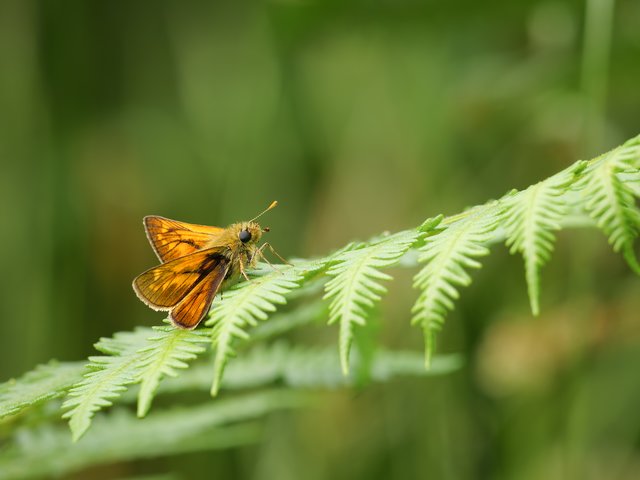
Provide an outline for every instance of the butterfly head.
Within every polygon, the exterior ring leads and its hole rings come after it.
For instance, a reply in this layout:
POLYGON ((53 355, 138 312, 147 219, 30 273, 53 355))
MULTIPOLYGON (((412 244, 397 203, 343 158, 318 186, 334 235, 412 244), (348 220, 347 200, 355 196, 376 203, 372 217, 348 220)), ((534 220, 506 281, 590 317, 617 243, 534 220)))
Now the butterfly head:
POLYGON ((269 231, 268 227, 263 229, 260 225, 255 222, 246 222, 244 223, 240 223, 235 225, 234 232, 235 237, 241 244, 246 245, 254 244, 258 242, 262 236, 263 232, 267 232, 269 231))
POLYGON ((267 208, 251 220, 250 221, 234 225, 235 229, 234 234, 241 244, 247 246, 252 245, 259 241, 263 232, 270 232, 268 227, 263 228, 254 221, 268 211, 276 207, 278 203, 277 201, 273 201, 267 208))

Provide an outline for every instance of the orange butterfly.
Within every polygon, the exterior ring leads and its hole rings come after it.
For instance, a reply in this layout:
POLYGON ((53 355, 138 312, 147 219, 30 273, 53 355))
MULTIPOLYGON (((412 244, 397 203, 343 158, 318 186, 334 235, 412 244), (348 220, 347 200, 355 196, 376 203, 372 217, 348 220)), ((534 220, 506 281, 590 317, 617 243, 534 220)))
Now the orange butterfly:
POLYGON ((207 314, 214 297, 223 284, 235 281, 240 273, 248 280, 245 270, 255 265, 264 248, 270 244, 265 243, 260 247, 256 246, 263 232, 269 232, 268 228, 261 228, 254 220, 278 204, 275 200, 267 209, 250 221, 237 223, 224 228, 190 224, 157 216, 148 216, 144 218, 145 231, 153 249, 163 264, 145 271, 133 280, 133 288, 140 299, 150 307, 156 310, 170 311, 169 318, 176 327, 187 329, 194 329, 207 314))

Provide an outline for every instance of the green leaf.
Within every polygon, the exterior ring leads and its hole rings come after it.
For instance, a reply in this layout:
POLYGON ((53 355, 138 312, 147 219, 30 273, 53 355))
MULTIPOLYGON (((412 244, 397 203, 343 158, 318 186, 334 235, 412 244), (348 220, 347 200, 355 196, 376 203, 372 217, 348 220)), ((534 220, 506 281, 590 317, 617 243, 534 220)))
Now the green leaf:
POLYGON ((298 392, 284 391, 269 391, 239 396, 230 399, 166 411, 154 412, 142 421, 126 411, 118 410, 95 419, 93 427, 79 443, 72 444, 66 429, 51 427, 21 430, 11 445, 7 445, 0 454, 0 478, 12 479, 59 476, 93 465, 129 460, 232 447, 259 440, 260 431, 254 421, 274 411, 299 407, 308 403, 308 397, 298 392))
MULTIPOLYGON (((356 381, 351 374, 345 377, 342 373, 339 360, 333 347, 295 347, 281 341, 267 346, 259 344, 228 365, 222 384, 225 389, 236 390, 265 387, 271 384, 281 384, 294 388, 335 388, 354 385, 356 381)), ((432 376, 449 374, 460 368, 463 362, 461 355, 438 355, 433 358, 431 368, 425 371, 423 352, 377 349, 371 360, 371 380, 377 382, 385 382, 400 376, 432 376)), ((210 367, 206 364, 198 364, 178 377, 163 382, 159 389, 160 394, 210 389, 210 367)), ((352 361, 355 366, 359 366, 362 359, 355 350, 352 361)))
POLYGON ((488 254, 487 244, 500 219, 500 208, 494 203, 487 206, 478 207, 448 225, 437 234, 426 237, 424 246, 420 248, 419 263, 427 263, 414 278, 414 287, 422 291, 412 309, 413 315, 412 324, 422 326, 425 339, 425 365, 429 368, 435 347, 435 335, 441 328, 448 312, 454 308, 454 301, 459 297, 458 286, 468 286, 472 279, 465 269, 472 268, 480 268, 481 264, 475 259, 488 254))
POLYGON ((509 196, 504 199, 506 210, 504 214, 505 222, 503 226, 506 232, 506 242, 511 254, 518 252, 522 254, 525 266, 525 272, 531 309, 534 315, 539 315, 540 277, 540 269, 549 259, 554 248, 555 238, 554 232, 561 228, 561 221, 568 211, 567 199, 564 195, 582 172, 585 166, 583 162, 577 162, 573 166, 546 180, 533 185, 525 190, 509 196))
POLYGON ((409 230, 382 238, 369 245, 365 245, 359 248, 343 252, 334 258, 334 262, 327 271, 328 276, 333 277, 325 286, 325 299, 331 299, 330 308, 329 324, 340 323, 340 331, 339 349, 342 372, 345 376, 349 374, 349 354, 353 339, 353 330, 355 325, 365 325, 368 308, 370 310, 387 290, 379 281, 393 279, 390 275, 380 272, 381 269, 395 264, 416 241, 420 234, 415 230, 409 230))
POLYGON ((89 357, 90 362, 87 366, 88 372, 84 375, 84 379, 70 390, 69 395, 62 408, 68 409, 62 418, 68 418, 74 442, 78 440, 87 430, 95 413, 104 407, 112 405, 112 400, 118 397, 127 389, 127 385, 134 383, 138 380, 141 365, 139 356, 135 352, 145 347, 147 339, 153 334, 153 330, 146 328, 140 328, 133 332, 118 333, 112 338, 103 338, 95 345, 96 349, 108 355, 89 357))
POLYGON ((634 251, 634 243, 640 232, 640 211, 637 207, 635 197, 640 195, 633 187, 633 179, 637 185, 640 180, 640 136, 632 140, 602 156, 588 167, 582 180, 575 186, 582 192, 584 199, 584 207, 596 224, 606 235, 615 252, 621 252, 629 265, 636 273, 640 275, 640 267, 634 251))
POLYGON ((206 350, 201 344, 210 342, 211 329, 202 329, 193 331, 177 329, 172 326, 153 327, 153 330, 158 334, 149 338, 148 345, 137 353, 140 357, 138 376, 141 382, 138 398, 138 406, 137 413, 139 417, 145 416, 149 409, 156 390, 163 376, 174 377, 178 375, 177 369, 186 369, 188 366, 187 362, 194 359, 206 350))
POLYGON ((305 276, 325 266, 323 262, 313 261, 287 266, 279 266, 277 270, 265 275, 238 284, 223 293, 221 298, 216 301, 212 310, 210 319, 206 322, 206 326, 212 326, 212 345, 215 350, 214 361, 214 375, 211 391, 212 396, 217 395, 225 368, 230 358, 236 355, 233 346, 235 338, 248 339, 248 335, 245 330, 248 326, 255 327, 260 320, 266 320, 270 314, 276 310, 276 306, 286 304, 286 295, 299 287, 305 276))
POLYGON ((19 414, 30 408, 48 400, 63 396, 81 377, 84 369, 84 362, 67 362, 61 363, 53 361, 45 365, 41 365, 16 380, 12 380, 0 385, 0 419, 10 416, 19 414))

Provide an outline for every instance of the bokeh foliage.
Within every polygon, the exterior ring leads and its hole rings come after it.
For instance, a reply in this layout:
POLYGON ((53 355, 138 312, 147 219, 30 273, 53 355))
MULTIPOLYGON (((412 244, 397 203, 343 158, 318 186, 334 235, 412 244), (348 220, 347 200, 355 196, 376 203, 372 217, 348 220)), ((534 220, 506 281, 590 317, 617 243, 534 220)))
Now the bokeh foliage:
MULTIPOLYGON (((577 160, 603 151, 638 133, 640 59, 640 4, 631 1, 601 2, 615 7, 609 25, 605 14, 595 17, 589 39, 611 31, 611 46, 598 56, 602 42, 584 41, 586 5, 577 1, 468 2, 275 2, 256 4, 229 2, 106 2, 7 0, 0 7, 0 196, 2 284, 0 336, 0 380, 17 375, 48 359, 77 360, 90 355, 96 338, 138 326, 160 324, 161 317, 145 308, 131 291, 129 279, 156 261, 142 233, 141 216, 154 213, 189 221, 222 225, 252 216, 276 198, 282 205, 269 214, 270 242, 285 256, 312 256, 386 230, 397 231, 439 213, 451 213, 550 175, 577 160)), ((318 411, 272 416, 257 446, 117 466, 119 476, 151 472, 218 472, 221 478, 413 478, 627 478, 640 468, 637 366, 640 362, 638 281, 600 236, 573 231, 559 236, 555 256, 542 275, 545 291, 539 319, 531 319, 519 261, 497 248, 461 301, 440 341, 440 350, 466 353, 469 367, 448 379, 409 380, 333 396, 318 411)), ((398 271, 378 325, 365 332, 388 346, 421 348, 407 321, 412 298, 410 273, 398 271)), ((297 333, 296 341, 319 345, 335 341, 328 329, 297 333)))

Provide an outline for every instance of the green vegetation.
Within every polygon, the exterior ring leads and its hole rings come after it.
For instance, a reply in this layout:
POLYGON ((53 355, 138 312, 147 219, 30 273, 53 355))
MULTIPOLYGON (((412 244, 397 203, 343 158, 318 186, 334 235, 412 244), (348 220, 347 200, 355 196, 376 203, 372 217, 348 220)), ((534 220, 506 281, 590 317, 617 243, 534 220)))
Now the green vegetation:
POLYGON ((639 293, 640 101, 640 9, 636 3, 607 0, 437 3, 432 2, 196 3, 44 2, 9 0, 0 6, 0 219, 0 262, 4 275, 0 329, 0 480, 42 478, 158 479, 207 478, 317 480, 437 478, 442 480, 571 478, 627 480, 640 471, 639 293), (208 318, 194 331, 177 330, 136 298, 130 280, 157 262, 140 226, 143 216, 155 214, 195 223, 223 226, 250 218, 276 198, 280 206, 259 219, 271 232, 262 237, 292 264, 261 265, 215 300, 208 318))
MULTIPOLYGON (((339 323, 339 346, 341 370, 347 381, 350 369, 350 349, 355 337, 354 324, 364 326, 370 313, 386 290, 378 281, 393 279, 381 270, 392 266, 416 247, 420 253, 418 263, 427 263, 415 277, 415 287, 420 290, 413 323, 423 326, 428 370, 431 365, 435 332, 441 328, 448 310, 452 310, 460 292, 455 288, 472 283, 466 269, 481 267, 477 258, 489 254, 488 245, 504 238, 512 253, 522 252, 532 311, 539 315, 540 267, 549 260, 555 239, 552 232, 560 230, 570 210, 574 224, 581 214, 586 225, 590 219, 607 235, 615 251, 621 250, 632 268, 639 266, 632 247, 640 232, 640 216, 634 194, 640 187, 640 136, 590 162, 583 161, 521 192, 513 191, 502 198, 446 219, 427 220, 418 228, 391 235, 382 235, 370 241, 350 244, 336 253, 320 259, 279 266, 250 280, 233 286, 217 300, 204 329, 190 331, 168 327, 140 328, 130 333, 118 333, 95 344, 105 356, 91 357, 84 378, 78 380, 78 365, 49 364, 25 375, 21 380, 2 386, 0 401, 2 417, 28 414, 30 409, 68 392, 68 399, 62 406, 75 442, 88 430, 95 414, 120 397, 130 385, 139 383, 137 417, 145 417, 163 377, 176 377, 212 343, 213 357, 213 396, 218 395, 226 365, 236 353, 233 343, 252 338, 248 327, 255 327, 280 305, 285 305, 291 292, 313 282, 322 282, 327 276, 325 299, 330 299, 329 324, 339 323)), ((98 462, 172 453, 178 439, 198 434, 204 429, 232 419, 253 419, 258 414, 300 403, 294 389, 263 401, 263 394, 246 397, 250 407, 245 412, 243 400, 193 406, 178 414, 162 414, 143 426, 133 426, 131 419, 118 412, 96 445, 114 445, 111 455, 81 449, 72 461, 61 461, 56 452, 24 446, 21 455, 34 455, 40 466, 49 459, 51 469, 65 471, 98 462), (173 437, 169 443, 140 442, 137 438, 173 437)), ((298 358, 301 352, 286 349, 277 363, 267 353, 257 362, 271 371, 291 365, 295 369, 305 364, 298 358)), ((417 373, 414 366, 400 362, 402 354, 377 353, 374 361, 409 367, 393 373, 417 373)), ((332 369, 309 368, 304 387, 324 385, 323 377, 332 369)), ((232 428, 231 444, 225 442, 227 431, 218 434, 223 446, 233 445, 238 435, 244 440, 245 430, 232 428)), ((387 380, 371 363, 362 365, 371 379, 387 380)), ((10 473, 20 457, 13 448, 7 453, 10 473)), ((437 373, 449 373, 459 364, 438 359, 446 367, 436 369, 437 373)), ((271 374, 264 378, 266 384, 280 377, 288 384, 291 377, 271 374)), ((243 374, 256 374, 250 363, 243 374)), ((181 441, 179 451, 191 451, 181 441)), ((203 447, 194 442, 193 451, 203 447)), ((294 378, 289 387, 297 386, 294 378)))

